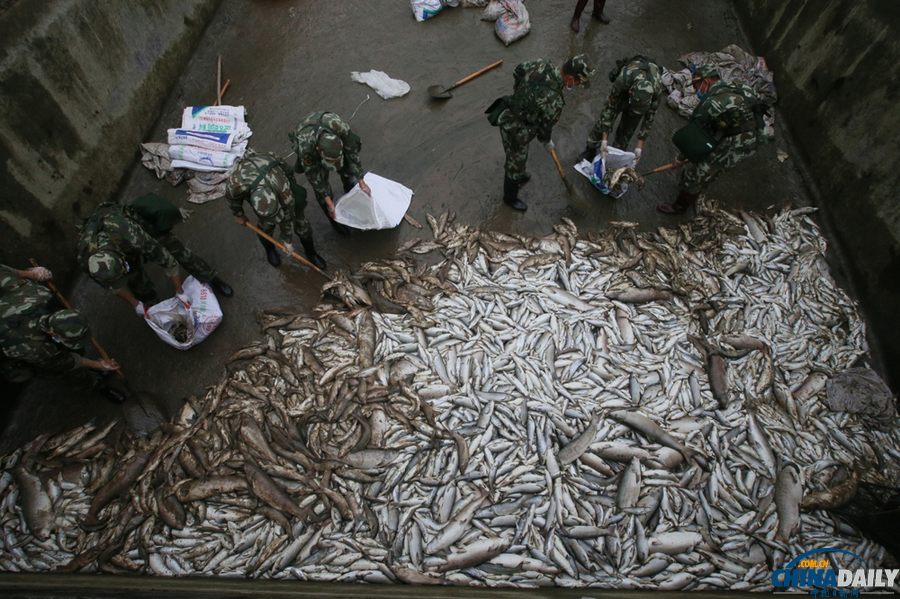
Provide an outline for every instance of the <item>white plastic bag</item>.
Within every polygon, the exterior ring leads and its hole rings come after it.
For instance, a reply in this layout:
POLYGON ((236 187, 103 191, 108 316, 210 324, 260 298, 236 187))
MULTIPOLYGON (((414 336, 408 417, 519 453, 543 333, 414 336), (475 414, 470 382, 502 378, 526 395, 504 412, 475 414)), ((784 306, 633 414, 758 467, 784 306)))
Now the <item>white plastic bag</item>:
POLYGON ((368 173, 363 177, 371 191, 371 196, 363 192, 357 185, 335 203, 335 221, 351 227, 364 230, 394 228, 401 222, 410 204, 413 191, 399 183, 372 173, 368 173))
POLYGON ((500 0, 491 0, 482 11, 481 20, 494 22, 506 11, 500 0))
POLYGON ((364 73, 357 72, 355 71, 351 72, 351 80, 359 83, 363 83, 375 90, 378 95, 384 99, 388 99, 400 97, 406 94, 410 91, 410 86, 405 81, 389 77, 385 72, 376 70, 371 70, 364 73))
POLYGON ((433 17, 443 9, 443 3, 439 0, 410 0, 410 5, 416 20, 421 22, 433 17))
POLYGON ((170 298, 152 306, 147 311, 146 322, 166 344, 185 351, 205 340, 221 323, 223 315, 216 297, 210 288, 190 276, 183 283, 183 297, 187 296, 190 306, 186 306, 179 297, 170 298), (179 341, 172 333, 180 324, 185 332, 184 341, 179 341))
POLYGON ((503 13, 499 16, 495 22, 495 32, 502 42, 507 46, 528 34, 530 30, 530 20, 528 12, 522 0, 499 0, 504 9, 503 13))
POLYGON ((609 145, 607 156, 607 160, 605 165, 599 153, 594 157, 592 162, 583 159, 574 166, 575 170, 589 179, 594 187, 600 191, 617 199, 623 195, 628 189, 627 183, 622 183, 617 193, 611 193, 604 180, 606 173, 624 167, 634 165, 635 157, 634 153, 622 150, 609 145))

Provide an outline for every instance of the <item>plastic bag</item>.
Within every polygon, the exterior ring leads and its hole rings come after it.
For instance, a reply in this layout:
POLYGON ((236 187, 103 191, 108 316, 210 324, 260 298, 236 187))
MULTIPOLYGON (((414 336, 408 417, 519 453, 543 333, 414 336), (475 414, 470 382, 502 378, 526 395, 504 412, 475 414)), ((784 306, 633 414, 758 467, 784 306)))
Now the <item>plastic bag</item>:
POLYGON ((375 70, 362 73, 355 71, 351 72, 351 80, 368 85, 383 99, 388 99, 400 97, 406 94, 410 91, 410 87, 408 83, 402 80, 392 78, 382 71, 375 70))
POLYGON ((443 3, 439 0, 410 0, 410 3, 415 19, 420 22, 424 21, 433 17, 443 9, 443 3))
POLYGON ((495 22, 495 32, 502 42, 507 46, 528 34, 530 30, 530 20, 528 12, 522 0, 500 0, 500 4, 504 6, 504 12, 499 16, 495 22))
POLYGON ((146 322, 165 343, 180 350, 186 350, 205 340, 221 323, 223 315, 217 299, 211 289, 191 276, 184 281, 182 297, 187 296, 190 306, 186 306, 179 297, 170 298, 152 306, 147 311, 146 322))
POLYGON ((506 11, 500 0, 490 0, 490 1, 482 12, 481 20, 488 21, 495 21, 506 11))
POLYGON ((221 133, 198 131, 183 129, 167 129, 167 140, 170 145, 182 145, 193 146, 209 150, 225 152, 233 151, 233 146, 236 145, 234 133, 221 133))
POLYGON ((596 189, 617 199, 623 195, 628 189, 627 183, 622 183, 619 192, 612 194, 605 182, 605 174, 620 168, 634 165, 635 154, 610 146, 608 148, 606 165, 598 153, 590 163, 586 160, 582 160, 573 168, 590 180, 596 189))
POLYGON ((363 178, 371 190, 371 196, 363 192, 357 185, 335 203, 335 221, 354 228, 366 230, 375 229, 386 229, 396 227, 402 220, 409 207, 413 193, 412 190, 396 182, 372 173, 367 173, 363 178))

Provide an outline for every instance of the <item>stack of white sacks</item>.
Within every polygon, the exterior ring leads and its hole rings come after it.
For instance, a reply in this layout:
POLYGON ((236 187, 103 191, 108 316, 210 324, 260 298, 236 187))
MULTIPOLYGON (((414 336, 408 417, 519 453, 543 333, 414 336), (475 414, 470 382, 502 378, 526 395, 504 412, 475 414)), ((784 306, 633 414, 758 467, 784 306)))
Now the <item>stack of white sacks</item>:
POLYGON ((190 106, 184 109, 181 128, 167 130, 167 143, 141 143, 142 164, 155 172, 158 178, 166 180, 175 186, 186 180, 188 187, 188 202, 203 203, 224 196, 225 183, 233 167, 243 156, 252 133, 245 120, 244 106, 190 106))
POLYGON ((248 140, 252 133, 245 120, 244 106, 188 106, 183 112, 181 128, 168 130, 168 153, 173 168, 182 168, 204 172, 228 172, 243 155, 247 147, 248 140))

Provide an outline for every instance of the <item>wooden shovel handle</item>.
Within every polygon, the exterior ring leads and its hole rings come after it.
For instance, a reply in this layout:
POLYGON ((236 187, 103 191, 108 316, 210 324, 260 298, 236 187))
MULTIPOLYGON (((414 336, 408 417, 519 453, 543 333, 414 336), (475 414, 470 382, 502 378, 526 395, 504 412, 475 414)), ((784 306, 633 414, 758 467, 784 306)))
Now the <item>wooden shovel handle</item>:
POLYGON ((555 149, 551 149, 550 152, 552 158, 554 162, 558 172, 561 178, 565 180, 565 172, 562 166, 555 149))
MULTIPOLYGON (((284 251, 284 245, 280 242, 260 229, 248 221, 244 225, 261 237, 267 240, 283 251, 284 251)), ((304 257, 292 251, 289 255, 296 260, 317 272, 327 279, 331 280, 331 277, 323 271, 318 268, 304 257)))
POLYGON ((471 74, 456 82, 452 87, 454 88, 459 86, 479 76, 492 69, 497 67, 503 63, 503 59, 501 59, 496 62, 481 69, 471 74))

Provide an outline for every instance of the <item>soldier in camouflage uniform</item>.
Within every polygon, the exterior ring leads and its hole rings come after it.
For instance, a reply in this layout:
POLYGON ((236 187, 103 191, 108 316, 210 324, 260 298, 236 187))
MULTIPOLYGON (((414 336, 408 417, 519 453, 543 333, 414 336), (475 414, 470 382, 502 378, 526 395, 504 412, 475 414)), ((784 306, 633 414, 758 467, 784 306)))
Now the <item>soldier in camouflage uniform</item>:
POLYGON ((123 401, 128 396, 122 390, 111 386, 102 375, 120 369, 116 360, 94 360, 83 357, 90 338, 89 328, 85 319, 75 310, 65 309, 43 314, 33 314, 28 318, 9 319, 5 322, 3 333, 0 337, 0 349, 6 362, 5 374, 16 373, 11 382, 23 382, 32 376, 34 371, 53 376, 64 376, 73 379, 83 386, 97 390, 113 401, 123 401))
POLYGON ((760 143, 771 141, 772 136, 766 128, 763 117, 768 107, 752 88, 742 83, 727 83, 720 81, 715 66, 705 65, 695 70, 692 84, 701 101, 691 114, 691 120, 696 121, 715 135, 718 143, 709 155, 697 162, 688 162, 681 174, 679 184, 679 193, 674 202, 660 205, 656 208, 664 214, 679 214, 685 212, 714 179, 724 170, 732 168, 741 161, 753 155, 760 143))
POLYGON ((177 207, 157 194, 150 193, 137 198, 130 204, 123 207, 124 213, 130 218, 135 221, 174 257, 184 270, 195 277, 198 281, 209 284, 220 296, 230 297, 234 294, 232 287, 218 276, 216 270, 200 256, 194 253, 179 239, 174 235, 172 230, 176 224, 183 222, 184 218, 177 207))
POLYGON ((363 178, 363 171, 360 160, 361 140, 351 129, 348 123, 332 112, 314 112, 307 116, 289 136, 297 156, 295 167, 296 172, 305 173, 320 206, 329 218, 332 224, 338 232, 347 233, 347 228, 334 221, 334 205, 332 189, 329 180, 331 172, 335 171, 339 174, 345 193, 349 192, 357 183, 364 192, 369 194, 370 190, 363 178))
MULTIPOLYGON (((306 203, 306 190, 295 183, 287 165, 273 154, 248 151, 230 176, 226 186, 226 196, 237 223, 242 225, 248 222, 242 205, 246 199, 257 216, 259 228, 271 236, 278 226, 280 240, 288 253, 293 252, 292 235, 296 233, 308 258, 317 268, 326 269, 326 263, 315 249, 310 225, 304 214, 306 203)), ((260 241, 265 249, 269 263, 276 268, 282 262, 273 244, 260 236, 260 241)))
POLYGON ((617 68, 610 73, 610 78, 613 84, 604 109, 589 135, 586 148, 581 157, 591 162, 599 150, 605 160, 608 144, 608 136, 617 117, 621 116, 614 140, 614 147, 625 150, 640 123, 638 141, 634 150, 636 162, 640 160, 645 141, 650 132, 663 88, 661 79, 662 69, 651 60, 639 55, 632 58, 617 61, 617 68))
POLYGON ((572 89, 576 85, 588 86, 590 71, 584 55, 577 55, 567 61, 559 68, 548 60, 541 59, 519 63, 514 72, 514 94, 497 99, 487 110, 489 121, 500 128, 501 138, 506 156, 503 201, 515 210, 524 211, 528 206, 518 198, 519 189, 531 178, 526 169, 529 143, 536 137, 550 151, 555 147, 551 139, 552 129, 560 117, 565 102, 563 89, 572 89))
POLYGON ((78 243, 78 257, 81 268, 100 285, 110 290, 132 306, 136 314, 146 317, 146 303, 151 303, 157 299, 155 288, 144 270, 145 262, 155 262, 161 265, 171 280, 177 294, 182 293, 182 281, 177 260, 156 240, 134 220, 125 215, 122 207, 114 203, 104 203, 83 223, 78 243))

